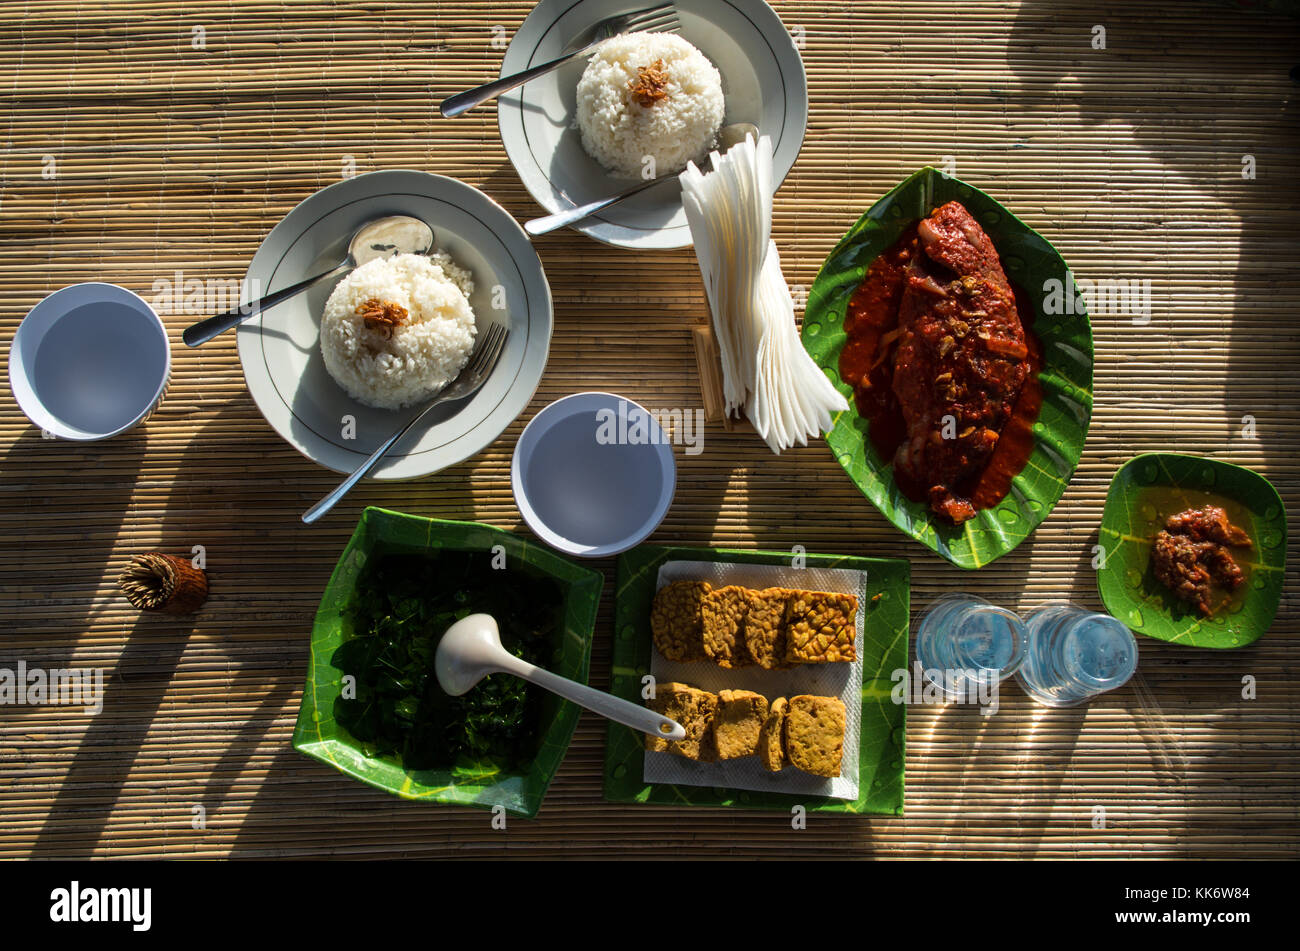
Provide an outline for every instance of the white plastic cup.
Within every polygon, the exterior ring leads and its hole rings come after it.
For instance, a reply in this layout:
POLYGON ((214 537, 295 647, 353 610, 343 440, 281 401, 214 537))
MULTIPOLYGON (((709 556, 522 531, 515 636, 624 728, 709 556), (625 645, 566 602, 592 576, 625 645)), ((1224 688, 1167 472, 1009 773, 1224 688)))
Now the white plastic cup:
POLYGON ((64 287, 41 300, 20 323, 10 347, 9 384, 20 409, 37 426, 58 438, 86 441, 105 439, 127 431, 147 418, 163 397, 170 375, 170 347, 164 323, 150 305, 134 292, 108 283, 91 282, 64 287))
POLYGON ((651 534, 663 520, 675 492, 676 467, 671 444, 652 414, 636 403, 611 393, 587 392, 566 397, 546 406, 527 424, 516 445, 511 468, 512 490, 523 518, 536 535, 552 547, 568 554, 592 558, 616 554, 635 546, 651 534))

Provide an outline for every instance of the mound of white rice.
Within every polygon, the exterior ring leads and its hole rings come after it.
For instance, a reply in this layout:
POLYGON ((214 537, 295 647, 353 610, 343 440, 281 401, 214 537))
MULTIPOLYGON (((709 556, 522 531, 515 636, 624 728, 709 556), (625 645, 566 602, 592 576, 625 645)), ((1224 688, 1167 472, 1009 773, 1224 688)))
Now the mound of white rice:
POLYGON ((677 35, 661 33, 637 33, 614 37, 602 44, 590 60, 577 86, 577 121, 583 145, 588 154, 613 171, 628 177, 642 178, 646 156, 654 157, 654 177, 681 171, 689 161, 702 161, 713 147, 725 112, 720 73, 698 49, 677 35), (660 60, 667 75, 666 98, 645 106, 634 97, 629 84, 636 85, 642 68, 652 66, 660 60))
POLYGON ((335 381, 353 398, 375 408, 396 409, 424 402, 444 388, 464 368, 473 347, 477 324, 468 299, 474 290, 471 274, 454 264, 448 255, 438 252, 429 255, 401 254, 366 262, 339 281, 326 303, 320 329, 320 345, 326 368, 335 381), (371 299, 404 307, 407 317, 393 328, 367 326, 362 314, 371 299))

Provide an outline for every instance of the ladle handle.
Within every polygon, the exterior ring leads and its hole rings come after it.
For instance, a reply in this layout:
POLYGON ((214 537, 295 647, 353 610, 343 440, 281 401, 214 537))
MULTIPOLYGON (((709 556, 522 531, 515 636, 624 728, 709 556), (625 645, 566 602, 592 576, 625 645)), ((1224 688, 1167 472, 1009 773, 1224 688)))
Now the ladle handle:
POLYGON ((191 347, 199 346, 268 308, 298 294, 327 277, 351 265, 350 257, 334 268, 267 295, 251 303, 242 305, 224 313, 209 317, 190 326, 182 333, 184 343, 191 347))
POLYGON ((685 738, 685 729, 675 721, 647 708, 557 675, 511 656, 509 664, 502 662, 503 670, 546 689, 599 715, 636 730, 668 740, 680 740, 685 738))

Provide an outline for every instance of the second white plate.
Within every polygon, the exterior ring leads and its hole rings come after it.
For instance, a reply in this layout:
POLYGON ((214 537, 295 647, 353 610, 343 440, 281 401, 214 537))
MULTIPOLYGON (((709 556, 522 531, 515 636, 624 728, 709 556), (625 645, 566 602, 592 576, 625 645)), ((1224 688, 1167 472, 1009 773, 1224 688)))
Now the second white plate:
MULTIPOLYGON (((778 187, 795 162, 806 132, 808 106, 806 78, 798 48, 778 16, 763 0, 677 0, 682 36, 697 47, 720 70, 726 106, 724 124, 750 122, 773 139, 774 175, 778 187)), ((550 213, 611 195, 631 183, 610 173, 584 151, 576 124, 576 86, 588 60, 582 57, 499 98, 497 107, 500 133, 509 158, 532 197, 550 213)), ((665 182, 573 226, 579 231, 607 244, 632 249, 664 249, 690 246, 691 240, 677 185, 665 182)), ((571 40, 603 18, 651 5, 647 0, 542 0, 517 30, 504 57, 501 75, 513 74, 562 55, 571 40)))
MULTIPOLYGON (((491 322, 505 323, 511 331, 504 352, 485 384, 469 399, 440 406, 388 454, 371 475, 379 479, 409 479, 427 475, 468 458, 491 444, 530 402, 546 365, 553 322, 551 293, 538 256, 514 218, 480 191, 454 178, 406 170, 372 172, 324 188, 297 205, 267 236, 249 266, 247 281, 265 294, 331 268, 346 256, 348 240, 359 225, 384 215, 403 214, 419 217, 433 228, 435 245, 472 273, 476 289, 471 299, 480 332, 491 322)), ((350 472, 419 409, 394 411, 371 408, 354 400, 330 377, 320 353, 318 321, 336 281, 328 280, 246 321, 237 331, 239 357, 250 392, 269 424, 303 455, 336 472, 350 472)))

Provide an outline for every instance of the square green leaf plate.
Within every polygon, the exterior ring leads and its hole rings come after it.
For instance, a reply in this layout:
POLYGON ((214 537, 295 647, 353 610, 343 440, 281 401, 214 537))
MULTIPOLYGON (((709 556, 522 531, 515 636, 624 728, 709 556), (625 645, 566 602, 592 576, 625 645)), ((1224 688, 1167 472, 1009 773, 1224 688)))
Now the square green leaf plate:
POLYGON ((1278 608, 1285 571, 1287 532, 1285 508, 1276 490, 1266 479, 1254 471, 1215 459, 1168 453, 1139 454, 1123 465, 1114 477, 1109 489, 1098 536, 1103 558, 1097 576, 1098 591, 1108 612, 1136 632, 1153 638, 1195 647, 1236 649, 1254 642, 1269 628, 1278 608), (1224 506, 1231 522, 1244 529, 1252 539, 1253 550, 1234 557, 1246 575, 1240 596, 1231 598, 1225 609, 1206 619, 1192 606, 1174 597, 1154 576, 1151 561, 1152 540, 1170 514, 1208 503, 1224 506))
MULTIPOLYGON (((604 793, 608 801, 673 805, 681 804, 788 810, 798 804, 811 811, 902 815, 904 800, 905 705, 892 702, 892 671, 907 668, 909 619, 910 567, 905 560, 809 554, 803 556, 808 566, 867 571, 863 643, 857 646, 863 659, 862 718, 859 753, 859 793, 856 801, 673 784, 647 784, 643 779, 644 748, 641 734, 613 722, 609 723, 605 762, 604 793)), ((671 547, 639 546, 618 558, 611 693, 641 704, 642 677, 649 674, 652 650, 650 614, 661 564, 679 560, 756 564, 790 564, 790 552, 671 547)))
POLYGON ((854 484, 895 526, 960 568, 976 569, 1011 551, 1045 519, 1061 497, 1079 461, 1090 420, 1092 404, 1093 340, 1085 302, 1065 262, 1049 242, 984 192, 926 166, 881 198, 849 231, 826 259, 809 293, 802 329, 802 344, 849 402, 850 409, 837 415, 826 441, 854 484), (1035 448, 1025 467, 1013 480, 1011 491, 1003 501, 960 526, 953 526, 931 511, 928 504, 907 499, 894 482, 891 459, 882 459, 867 437, 868 423, 855 409, 852 388, 839 379, 838 358, 847 337, 843 326, 848 303, 875 258, 894 243, 909 225, 952 199, 961 202, 995 243, 1010 283, 1026 292, 1035 305, 1033 330, 1043 346, 1042 408, 1033 428, 1035 448))
POLYGON ((330 663, 335 651, 352 633, 344 609, 350 602, 356 582, 370 559, 394 553, 422 554, 437 551, 487 552, 499 545, 509 568, 538 573, 555 580, 563 592, 563 618, 548 668, 560 675, 586 684, 588 677, 591 646, 603 575, 572 563, 509 532, 485 524, 422 518, 370 506, 365 510, 326 587, 313 626, 306 682, 292 742, 297 750, 367 784, 406 799, 469 805, 488 809, 501 804, 509 812, 531 818, 536 815, 549 784, 565 754, 580 714, 579 708, 548 693, 542 695, 539 749, 524 771, 486 774, 479 769, 405 770, 395 757, 371 756, 334 719, 334 703, 341 693, 343 673, 330 663))

